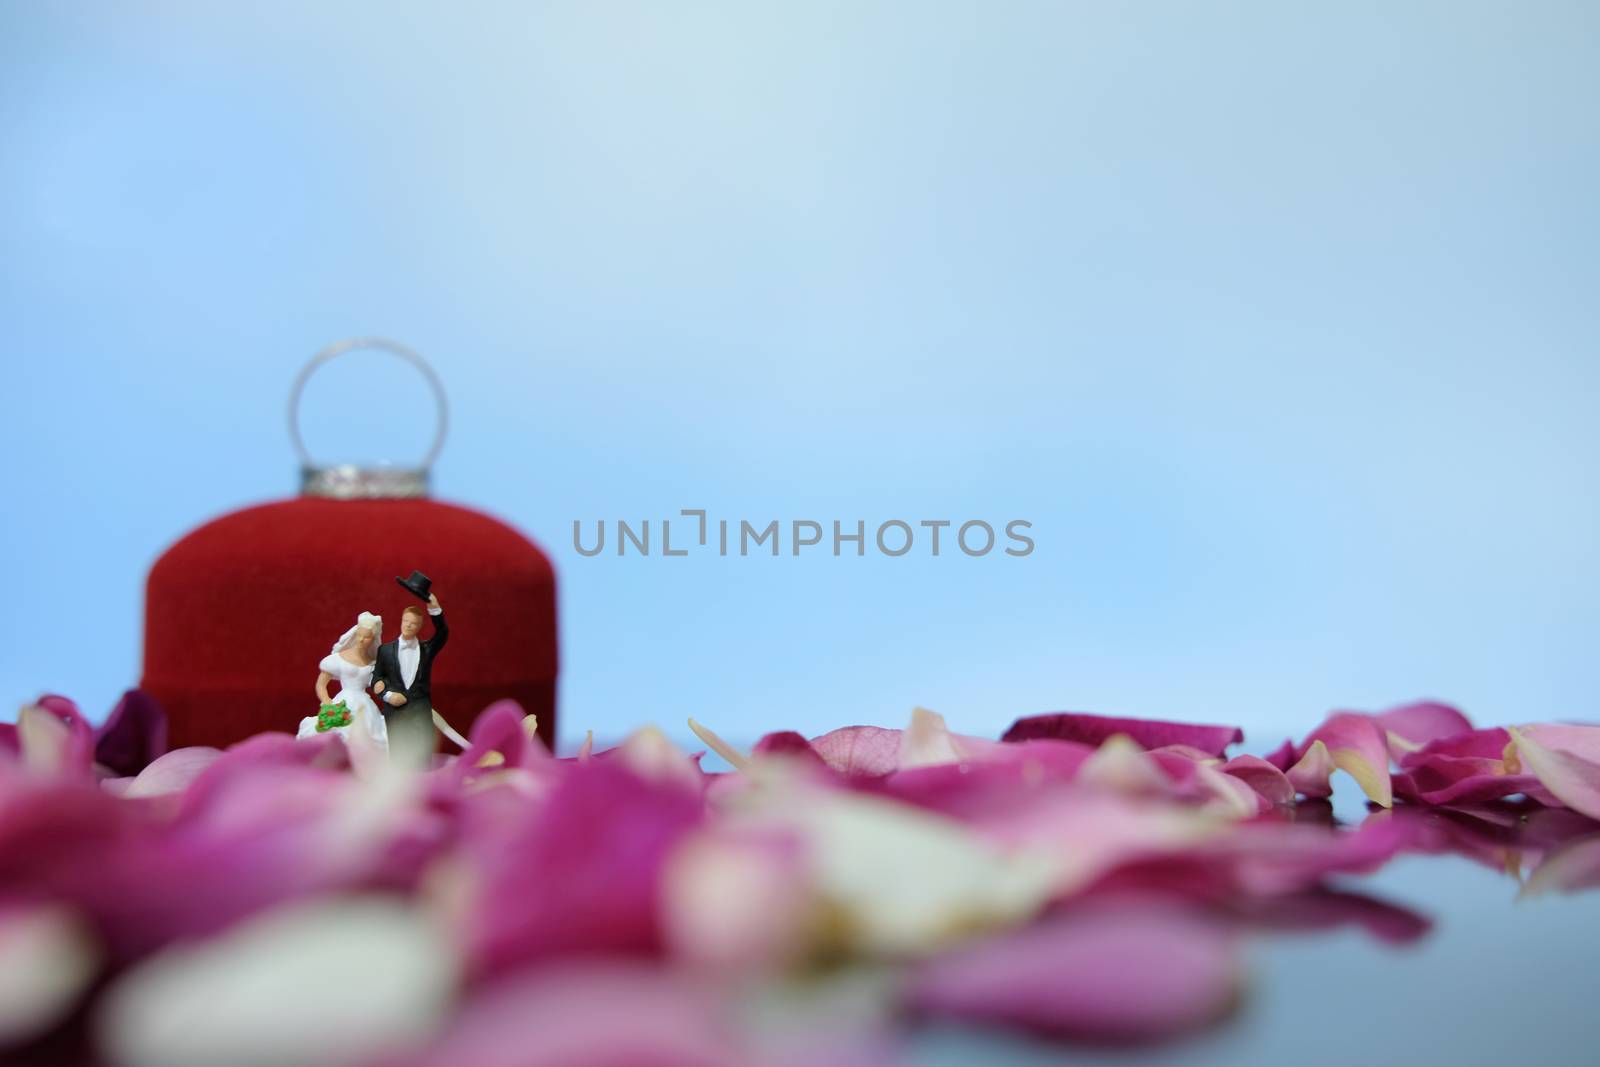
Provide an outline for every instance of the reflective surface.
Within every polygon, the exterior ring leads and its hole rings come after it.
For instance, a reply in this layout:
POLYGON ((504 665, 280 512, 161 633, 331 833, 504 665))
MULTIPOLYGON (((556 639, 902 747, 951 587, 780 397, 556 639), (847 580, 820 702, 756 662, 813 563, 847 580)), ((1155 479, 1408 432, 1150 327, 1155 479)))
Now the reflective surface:
MULTIPOLYGON (((1439 853, 1404 855, 1370 875, 1336 884, 1425 915, 1431 924, 1408 942, 1386 941, 1356 922, 1329 931, 1262 931, 1251 938, 1247 955, 1248 984, 1236 1013, 1211 1030, 1155 1048, 1107 1049, 1001 1037, 948 1028, 925 1031, 917 1037, 915 1063, 931 1067, 979 1062, 1012 1065, 1115 1062, 1184 1067, 1281 1063, 1302 1067, 1355 1063, 1588 1065, 1596 1062, 1600 1023, 1594 1000, 1600 969, 1600 825, 1568 812, 1507 806, 1464 812, 1392 815, 1423 820, 1439 853)), ((1376 816, 1340 805, 1341 823, 1376 816)))

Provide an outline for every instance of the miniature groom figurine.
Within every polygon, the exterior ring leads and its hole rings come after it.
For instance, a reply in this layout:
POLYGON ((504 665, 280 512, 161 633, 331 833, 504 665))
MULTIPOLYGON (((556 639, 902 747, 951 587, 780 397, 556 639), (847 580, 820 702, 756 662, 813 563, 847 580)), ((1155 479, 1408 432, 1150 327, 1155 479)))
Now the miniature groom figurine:
POLYGON ((433 635, 426 640, 418 639, 424 620, 424 610, 416 605, 408 605, 402 613, 399 638, 380 646, 377 652, 373 676, 373 691, 382 702, 392 759, 424 770, 431 761, 434 745, 431 694, 431 670, 433 661, 448 639, 449 630, 437 597, 431 593, 431 579, 415 569, 409 578, 396 578, 397 583, 427 604, 426 614, 433 618, 433 635))

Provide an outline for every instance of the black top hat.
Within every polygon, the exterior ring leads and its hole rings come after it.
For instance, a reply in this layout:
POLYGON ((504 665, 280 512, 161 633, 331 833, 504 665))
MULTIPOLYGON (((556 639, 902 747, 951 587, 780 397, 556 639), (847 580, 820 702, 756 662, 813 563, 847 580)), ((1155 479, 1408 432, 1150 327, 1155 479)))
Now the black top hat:
POLYGON ((414 569, 408 578, 401 578, 397 576, 395 580, 402 587, 425 602, 430 599, 431 581, 424 573, 414 569))

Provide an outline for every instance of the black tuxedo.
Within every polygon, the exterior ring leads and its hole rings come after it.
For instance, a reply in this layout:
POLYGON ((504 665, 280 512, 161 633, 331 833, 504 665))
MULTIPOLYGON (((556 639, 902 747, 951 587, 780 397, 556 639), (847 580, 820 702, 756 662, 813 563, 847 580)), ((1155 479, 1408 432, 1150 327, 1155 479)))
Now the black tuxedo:
POLYGON ((431 670, 433 661, 448 639, 449 629, 442 612, 431 616, 434 631, 428 639, 418 638, 418 661, 415 674, 410 685, 406 685, 399 650, 399 639, 382 644, 377 651, 372 682, 375 691, 379 682, 383 682, 383 693, 374 693, 386 723, 390 738, 391 751, 402 758, 420 760, 431 754, 434 749, 431 695, 431 670), (392 692, 405 695, 406 703, 397 707, 390 705, 385 698, 392 692))

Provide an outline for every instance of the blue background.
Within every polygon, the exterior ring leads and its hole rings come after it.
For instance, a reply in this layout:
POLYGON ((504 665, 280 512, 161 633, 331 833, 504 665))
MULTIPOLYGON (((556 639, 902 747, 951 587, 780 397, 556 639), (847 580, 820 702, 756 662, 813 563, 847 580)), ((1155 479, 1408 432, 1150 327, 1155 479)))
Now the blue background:
MULTIPOLYGON (((435 475, 439 495, 504 516, 550 549, 561 578, 563 738, 694 716, 742 740, 771 728, 902 722, 914 703, 942 710, 957 729, 991 734, 1020 714, 1063 708, 1243 723, 1256 749, 1307 729, 1330 707, 1374 708, 1427 695, 1457 701, 1480 722, 1596 717, 1596 444, 1600 36, 1595 4, 1545 3, 914 4, 210 5, 6 5, 0 13, 0 327, 10 459, 1 469, 9 629, 0 649, 5 704, 62 690, 99 717, 138 673, 143 572, 163 547, 209 516, 296 489, 283 403, 299 364, 332 339, 377 332, 429 355, 448 384, 456 424, 435 475), (572 549, 572 520, 660 519, 688 506, 736 519, 1031 519, 1032 557, 582 559, 572 549)), ((374 375, 392 375, 397 407, 422 399, 421 386, 372 356, 316 378, 306 410, 312 447, 329 459, 409 459, 425 447, 428 426, 353 401, 374 375)), ((273 640, 240 604, 240 644, 273 640)))

